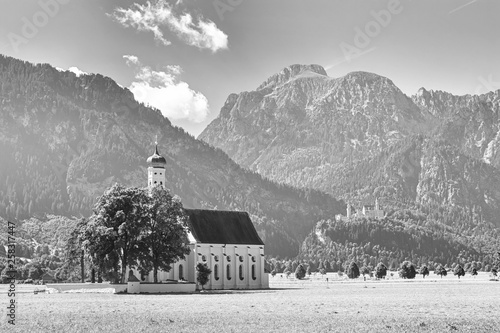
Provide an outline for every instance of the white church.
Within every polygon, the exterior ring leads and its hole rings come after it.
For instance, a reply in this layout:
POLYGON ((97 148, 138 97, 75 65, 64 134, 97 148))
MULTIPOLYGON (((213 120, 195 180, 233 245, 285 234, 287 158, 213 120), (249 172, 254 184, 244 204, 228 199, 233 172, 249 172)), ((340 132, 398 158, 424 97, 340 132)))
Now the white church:
MULTIPOLYGON (((196 267, 198 263, 206 263, 212 272, 204 289, 260 289, 269 287, 269 277, 265 270, 264 245, 255 228, 247 212, 192 209, 184 209, 189 218, 190 231, 188 235, 191 251, 188 256, 172 265, 172 269, 167 272, 161 270, 158 274, 158 281, 168 281, 166 280, 196 282, 196 267)), ((147 159, 148 167, 148 188, 158 184, 165 186, 166 182, 165 173, 166 159, 160 155, 156 146, 154 154, 147 159)), ((146 276, 140 276, 142 282, 154 282, 153 272, 146 276)), ((136 277, 141 275, 135 270, 136 277)))

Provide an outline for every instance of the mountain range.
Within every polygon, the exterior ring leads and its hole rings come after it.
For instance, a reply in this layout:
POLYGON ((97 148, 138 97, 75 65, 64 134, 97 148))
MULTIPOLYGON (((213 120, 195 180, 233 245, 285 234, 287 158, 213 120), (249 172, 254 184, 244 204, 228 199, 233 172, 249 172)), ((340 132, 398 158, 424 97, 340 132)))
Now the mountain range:
MULTIPOLYGON (((47 64, 33 64, 0 55, 0 217, 18 220, 26 244, 25 253, 34 253, 31 247, 44 243, 58 248, 67 234, 53 230, 61 223, 70 231, 71 222, 90 214, 97 197, 115 183, 141 187, 146 185, 146 158, 153 153, 155 139, 167 163, 166 176, 168 189, 180 196, 185 207, 248 211, 270 256, 328 259, 321 246, 329 247, 329 255, 347 257, 344 253, 361 253, 367 244, 353 244, 357 239, 366 242, 372 234, 383 233, 377 246, 396 262, 415 255, 410 248, 398 252, 398 244, 414 244, 416 238, 425 240, 418 247, 439 243, 440 252, 421 250, 418 255, 445 261, 465 253, 475 260, 484 260, 484 254, 499 246, 500 153, 499 91, 477 96, 455 96, 448 93, 421 89, 412 97, 407 96, 389 79, 372 73, 356 72, 332 79, 320 65, 292 65, 267 79, 253 91, 230 94, 216 119, 196 138, 174 126, 157 110, 135 101, 133 94, 109 78, 98 74, 77 74, 59 70, 47 64), (358 211, 363 204, 372 204, 377 198, 387 216, 380 222, 347 224, 334 222, 336 214, 346 215, 346 201, 358 211), (334 242, 327 245, 315 238, 317 232, 320 239, 328 237, 334 242), (391 240, 392 234, 399 237, 397 244, 391 240), (341 245, 343 254, 333 249, 341 245)), ((377 260, 370 244, 367 253, 377 260)))
MULTIPOLYGON (((372 73, 354 72, 339 78, 329 77, 323 67, 316 65, 292 65, 267 79, 253 91, 229 95, 218 117, 200 134, 199 139, 221 149, 242 166, 273 180, 301 188, 313 188, 343 199, 358 207, 377 198, 387 210, 402 204, 423 207, 427 210, 459 211, 467 216, 467 220, 474 219, 500 226, 500 192, 499 153, 500 123, 499 118, 500 90, 477 96, 455 96, 445 92, 420 89, 414 96, 408 97, 389 79, 372 73)), ((441 212, 436 219, 446 222, 441 212)))

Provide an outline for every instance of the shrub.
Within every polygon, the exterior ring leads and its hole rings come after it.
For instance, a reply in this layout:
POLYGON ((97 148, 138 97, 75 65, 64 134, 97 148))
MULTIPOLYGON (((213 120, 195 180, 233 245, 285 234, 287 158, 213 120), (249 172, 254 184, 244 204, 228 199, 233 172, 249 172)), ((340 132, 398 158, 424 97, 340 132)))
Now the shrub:
POLYGON ((212 272, 211 269, 208 268, 207 264, 203 263, 198 263, 196 267, 197 273, 197 280, 200 284, 203 291, 203 286, 208 282, 209 276, 212 272))

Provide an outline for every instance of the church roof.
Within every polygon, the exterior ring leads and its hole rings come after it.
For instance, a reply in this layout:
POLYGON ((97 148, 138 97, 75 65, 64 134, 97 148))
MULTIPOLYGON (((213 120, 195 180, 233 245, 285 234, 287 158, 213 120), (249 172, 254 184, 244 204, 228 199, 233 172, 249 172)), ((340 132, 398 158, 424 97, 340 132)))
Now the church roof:
POLYGON ((247 212, 231 211, 208 210, 192 209, 185 209, 186 213, 189 217, 191 232, 196 241, 200 243, 225 244, 236 244, 259 245, 264 245, 255 228, 247 212))

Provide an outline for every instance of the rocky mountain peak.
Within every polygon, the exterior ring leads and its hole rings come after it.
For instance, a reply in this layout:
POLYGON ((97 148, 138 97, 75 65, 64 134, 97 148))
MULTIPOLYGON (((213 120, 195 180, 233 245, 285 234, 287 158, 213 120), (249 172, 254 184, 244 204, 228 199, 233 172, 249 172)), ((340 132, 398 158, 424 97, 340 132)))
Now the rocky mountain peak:
POLYGON ((292 79, 300 76, 307 77, 321 76, 328 77, 328 76, 325 70, 322 66, 315 64, 308 65, 294 64, 286 67, 278 73, 273 75, 261 84, 256 90, 260 90, 266 88, 273 88, 277 86, 281 85, 287 82, 292 79))

